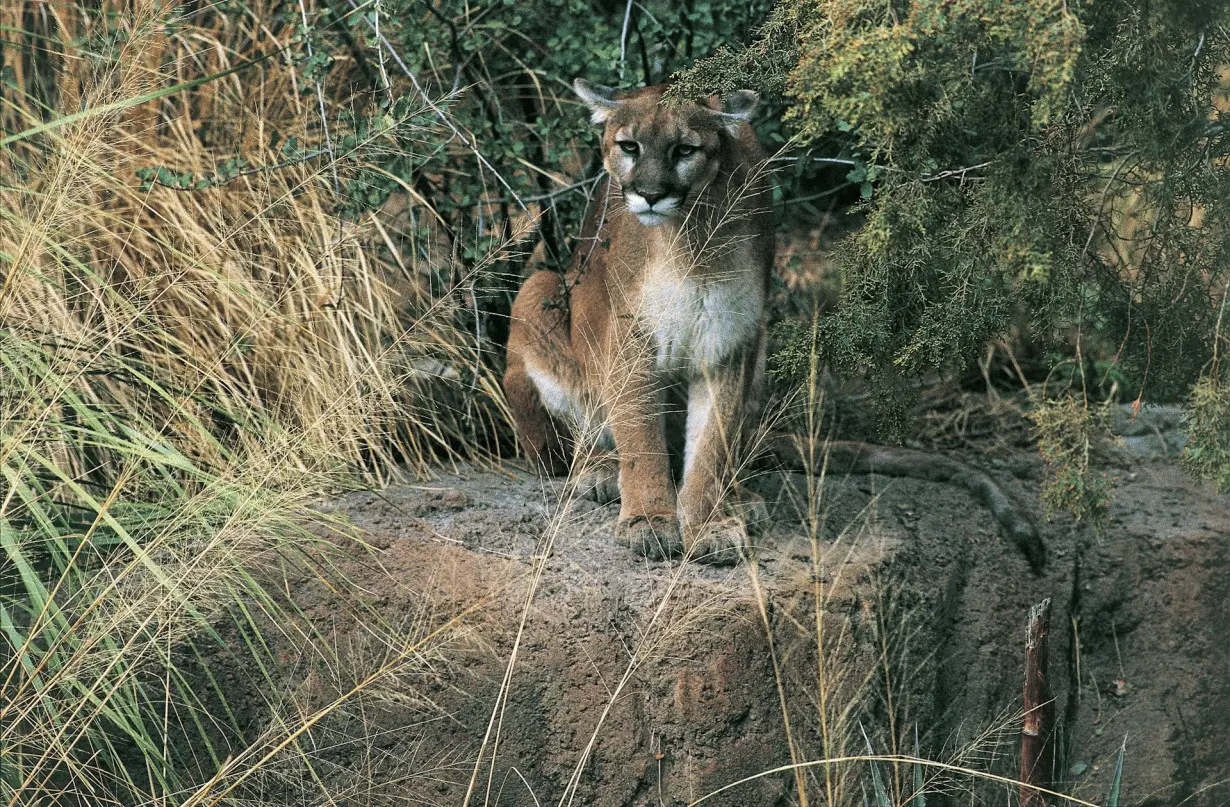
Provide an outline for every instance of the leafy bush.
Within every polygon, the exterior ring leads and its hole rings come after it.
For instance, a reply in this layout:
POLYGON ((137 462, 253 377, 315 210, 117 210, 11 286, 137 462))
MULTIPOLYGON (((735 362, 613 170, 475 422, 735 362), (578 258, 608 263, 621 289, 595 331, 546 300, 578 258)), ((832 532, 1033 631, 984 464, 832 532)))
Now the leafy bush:
POLYGON ((724 52, 696 66, 677 87, 682 95, 729 88, 732 80, 785 94, 788 119, 803 144, 844 136, 844 155, 859 162, 849 177, 864 184, 866 226, 837 249, 844 290, 840 310, 819 324, 824 356, 846 373, 869 369, 886 406, 899 412, 905 377, 968 366, 988 339, 1016 330, 1030 335, 1038 353, 1066 361, 1074 352, 1103 360, 1120 376, 1127 396, 1172 399, 1184 396, 1208 365, 1230 262, 1230 136, 1224 68, 1230 61, 1229 12, 1222 2, 1094 0, 1086 2, 975 0, 872 3, 865 0, 784 1, 776 7, 759 40, 745 50, 724 52))
POLYGON ((1092 467, 1091 450, 1099 434, 1105 433, 1110 418, 1109 406, 1090 407, 1087 403, 1072 397, 1065 397, 1052 401, 1041 401, 1027 414, 1034 424, 1040 453, 1050 472, 1042 491, 1049 512, 1068 511, 1079 521, 1089 520, 1097 527, 1109 504, 1110 482, 1108 475, 1092 467))
POLYGON ((1230 394, 1225 385, 1216 378, 1210 377, 1201 380, 1194 386, 1189 400, 1190 416, 1188 420, 1189 441, 1183 452, 1183 461, 1186 468, 1196 476, 1210 480, 1223 492, 1230 492, 1230 394))

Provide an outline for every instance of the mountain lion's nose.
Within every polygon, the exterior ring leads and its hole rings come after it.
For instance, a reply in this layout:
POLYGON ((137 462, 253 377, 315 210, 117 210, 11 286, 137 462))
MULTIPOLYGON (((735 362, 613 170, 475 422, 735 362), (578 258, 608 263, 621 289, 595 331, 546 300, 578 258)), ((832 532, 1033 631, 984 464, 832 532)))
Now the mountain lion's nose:
POLYGON ((640 194, 649 205, 651 207, 667 195, 663 192, 649 192, 641 191, 640 194))

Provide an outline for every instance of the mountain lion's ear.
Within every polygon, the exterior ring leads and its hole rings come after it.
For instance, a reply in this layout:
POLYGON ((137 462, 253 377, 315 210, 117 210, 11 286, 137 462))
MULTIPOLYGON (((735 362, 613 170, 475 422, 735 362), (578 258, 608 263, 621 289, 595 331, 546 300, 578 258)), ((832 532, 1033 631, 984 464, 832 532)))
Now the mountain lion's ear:
POLYGON ((716 115, 723 123, 728 132, 733 135, 737 135, 740 124, 750 120, 759 103, 760 97, 757 92, 744 89, 731 93, 722 99, 722 110, 716 115))
POLYGON ((591 110, 591 122, 595 124, 603 124, 621 103, 614 98, 615 88, 591 83, 581 78, 576 78, 573 83, 573 88, 576 94, 591 110))
POLYGON ((742 121, 749 120, 759 103, 760 97, 756 91, 744 89, 730 94, 723 99, 723 114, 742 121))

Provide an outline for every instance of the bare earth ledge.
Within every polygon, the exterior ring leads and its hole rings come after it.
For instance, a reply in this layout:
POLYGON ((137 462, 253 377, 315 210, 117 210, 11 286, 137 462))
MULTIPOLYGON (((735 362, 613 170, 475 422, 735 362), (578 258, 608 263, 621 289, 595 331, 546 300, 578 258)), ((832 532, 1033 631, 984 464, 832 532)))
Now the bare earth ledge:
MULTIPOLYGON (((1222 805, 1230 801, 1230 720, 1230 581, 1225 577, 1230 519, 1228 500, 1194 485, 1169 461, 1123 458, 1108 529, 1098 538, 1061 520, 1037 523, 1050 556, 1040 577, 971 493, 958 484, 874 475, 829 476, 817 564, 805 525, 806 477, 771 473, 756 482, 771 503, 774 525, 761 542, 756 570, 646 562, 614 543, 615 508, 577 502, 558 510, 559 488, 520 472, 463 472, 431 484, 349 495, 329 507, 357 527, 374 550, 344 569, 388 621, 442 621, 470 609, 463 629, 430 673, 394 679, 360 711, 341 710, 322 729, 338 737, 333 777, 364 767, 383 788, 371 797, 460 806, 474 778, 473 804, 525 805, 566 803, 615 807, 686 804, 732 782, 793 761, 781 705, 787 705, 795 761, 821 758, 825 730, 835 751, 844 726, 847 753, 866 753, 860 722, 878 753, 912 752, 915 726, 922 755, 947 761, 969 743, 981 743, 964 763, 1015 777, 1027 609, 1045 597, 1053 598, 1050 675, 1068 758, 1064 772, 1070 792, 1091 801, 1105 800, 1116 748, 1127 734, 1126 803, 1222 805), (815 594, 824 597, 826 722, 819 721, 815 594), (536 584, 499 722, 491 722, 530 586, 536 584), (483 761, 473 773, 484 736, 489 738, 483 761), (407 770, 410 759, 431 775, 407 770)), ((310 571, 291 569, 283 585, 315 628, 335 632, 339 646, 365 646, 363 633, 310 571)), ((794 776, 775 773, 723 792, 705 804, 768 805, 793 803, 794 776)), ((994 479, 1024 507, 1038 513, 1036 460, 1023 452, 994 479)), ((332 684, 307 662, 287 665, 287 690, 297 703, 328 698, 332 684)), ((849 767, 846 796, 857 801, 863 769, 849 767)), ((810 769, 811 787, 823 787, 820 769, 810 769)))

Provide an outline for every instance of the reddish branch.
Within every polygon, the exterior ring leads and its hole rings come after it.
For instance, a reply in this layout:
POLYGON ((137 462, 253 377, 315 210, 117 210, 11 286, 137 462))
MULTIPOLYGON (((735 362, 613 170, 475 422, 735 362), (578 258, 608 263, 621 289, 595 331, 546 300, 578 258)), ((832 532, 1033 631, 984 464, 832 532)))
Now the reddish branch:
POLYGON ((1021 807, 1044 807, 1049 800, 1037 788, 1052 789, 1054 757, 1053 729, 1055 713, 1054 702, 1048 683, 1048 643, 1051 603, 1049 598, 1030 608, 1028 621, 1024 694, 1024 718, 1021 748, 1020 801, 1021 807))

